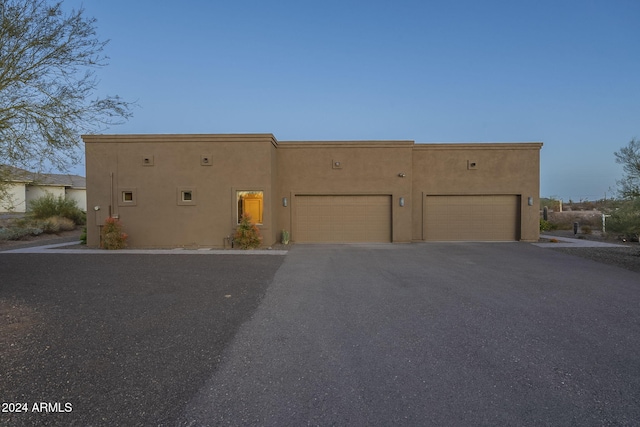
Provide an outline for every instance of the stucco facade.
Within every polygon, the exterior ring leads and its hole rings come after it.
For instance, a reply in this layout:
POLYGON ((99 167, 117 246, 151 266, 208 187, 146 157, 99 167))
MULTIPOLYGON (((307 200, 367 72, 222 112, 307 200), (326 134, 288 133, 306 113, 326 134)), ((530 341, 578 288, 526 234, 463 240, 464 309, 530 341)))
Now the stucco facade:
POLYGON ((405 242, 432 240, 538 240, 539 154, 542 143, 476 144, 416 144, 412 141, 279 141, 271 134, 227 135, 84 135, 87 169, 88 245, 99 246, 99 229, 109 215, 118 217, 129 236, 129 247, 225 247, 244 211, 256 217, 266 246, 278 241, 282 230, 289 231, 292 242, 345 242, 372 241, 405 242))

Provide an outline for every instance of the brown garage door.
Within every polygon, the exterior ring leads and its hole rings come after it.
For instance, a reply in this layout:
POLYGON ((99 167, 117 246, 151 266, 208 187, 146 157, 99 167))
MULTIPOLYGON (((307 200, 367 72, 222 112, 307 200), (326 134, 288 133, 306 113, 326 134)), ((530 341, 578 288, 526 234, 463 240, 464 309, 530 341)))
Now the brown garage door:
POLYGON ((295 227, 292 239, 297 242, 391 242, 391 200, 390 196, 342 195, 338 196, 295 196, 295 227))
POLYGON ((424 202, 424 239, 431 241, 508 241, 519 240, 520 208, 520 197, 512 195, 434 196, 427 195, 424 202))

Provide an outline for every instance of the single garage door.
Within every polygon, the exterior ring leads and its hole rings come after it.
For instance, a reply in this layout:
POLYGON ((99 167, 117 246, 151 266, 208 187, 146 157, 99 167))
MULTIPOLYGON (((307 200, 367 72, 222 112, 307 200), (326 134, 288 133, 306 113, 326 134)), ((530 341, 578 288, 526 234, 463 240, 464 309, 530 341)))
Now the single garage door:
POLYGON ((391 196, 353 195, 342 195, 338 196, 295 196, 295 225, 293 241, 300 242, 391 242, 391 196))
POLYGON ((435 196, 426 195, 424 203, 424 239, 431 241, 508 241, 519 240, 520 222, 520 197, 513 195, 435 196))

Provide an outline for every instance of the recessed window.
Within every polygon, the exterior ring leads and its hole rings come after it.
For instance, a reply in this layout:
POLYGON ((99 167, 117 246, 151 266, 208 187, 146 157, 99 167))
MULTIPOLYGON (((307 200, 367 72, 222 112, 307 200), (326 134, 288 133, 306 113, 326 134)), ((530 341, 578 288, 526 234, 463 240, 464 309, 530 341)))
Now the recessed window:
POLYGON ((196 189, 192 187, 182 187, 177 189, 176 196, 177 200, 177 204, 183 206, 192 206, 196 204, 196 189))
POLYGON ((119 192, 118 205, 123 207, 128 206, 137 206, 137 192, 136 188, 119 188, 118 190, 119 192))
POLYGON ((239 223, 244 215, 248 215, 251 217, 251 221, 256 224, 262 224, 263 220, 264 200, 263 191, 237 191, 236 193, 238 212, 237 222, 239 223))

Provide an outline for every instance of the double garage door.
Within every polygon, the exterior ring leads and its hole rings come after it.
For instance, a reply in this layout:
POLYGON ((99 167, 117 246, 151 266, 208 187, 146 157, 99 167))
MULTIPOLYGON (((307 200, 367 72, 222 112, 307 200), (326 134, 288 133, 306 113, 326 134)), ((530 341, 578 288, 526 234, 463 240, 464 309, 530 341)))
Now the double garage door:
MULTIPOLYGON (((382 195, 313 195, 295 197, 294 238, 296 242, 309 243, 390 242, 392 234, 391 225, 391 197, 382 195)), ((424 197, 423 212, 423 239, 430 241, 513 241, 520 239, 520 197, 515 195, 474 195, 434 196, 428 195, 424 197)))
POLYGON ((508 241, 519 240, 520 228, 520 197, 513 195, 477 195, 431 196, 427 195, 424 201, 423 236, 424 240, 433 241, 508 241))
POLYGON ((361 242, 391 242, 391 197, 382 195, 348 195, 312 196, 295 196, 295 241, 303 243, 317 242, 336 243, 361 242))

